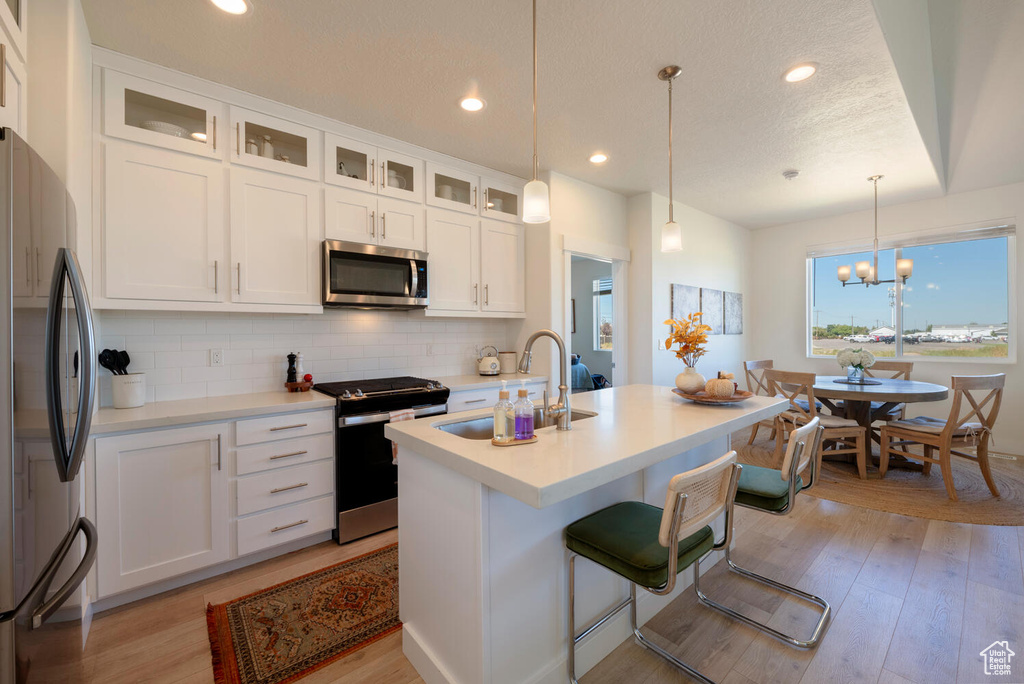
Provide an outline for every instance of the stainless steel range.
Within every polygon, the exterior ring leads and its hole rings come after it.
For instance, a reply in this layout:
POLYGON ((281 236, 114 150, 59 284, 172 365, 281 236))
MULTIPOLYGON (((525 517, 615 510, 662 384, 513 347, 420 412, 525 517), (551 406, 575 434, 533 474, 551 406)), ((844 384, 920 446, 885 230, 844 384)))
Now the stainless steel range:
POLYGON ((389 378, 316 384, 313 389, 337 399, 336 468, 336 503, 338 511, 338 525, 334 535, 339 544, 344 543, 397 526, 397 466, 393 464, 392 442, 384 437, 384 427, 398 410, 413 409, 415 418, 446 414, 449 389, 438 382, 414 377, 389 378))

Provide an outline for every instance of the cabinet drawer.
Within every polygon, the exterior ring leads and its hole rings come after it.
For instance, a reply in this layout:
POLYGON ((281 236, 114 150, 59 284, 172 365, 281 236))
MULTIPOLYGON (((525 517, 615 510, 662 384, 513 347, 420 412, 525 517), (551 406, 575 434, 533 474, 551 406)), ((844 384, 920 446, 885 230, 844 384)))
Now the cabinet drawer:
POLYGON ((237 479, 237 512, 239 516, 262 510, 332 493, 334 489, 334 463, 333 458, 243 477, 237 479))
POLYGON ((495 388, 494 389, 476 390, 469 390, 456 392, 452 392, 449 397, 448 406, 448 413, 454 413, 490 407, 492 407, 497 403, 499 390, 495 388))
POLYGON ((330 410, 289 414, 237 421, 236 442, 237 446, 287 439, 334 431, 334 413, 330 410))
POLYGON ((238 448, 236 454, 237 474, 242 475, 277 468, 296 465, 334 457, 334 436, 331 432, 312 436, 273 442, 238 448))
POLYGON ((327 496, 290 505, 283 508, 251 516, 237 521, 237 537, 238 555, 244 555, 320 532, 333 529, 336 522, 336 515, 333 496, 327 496))

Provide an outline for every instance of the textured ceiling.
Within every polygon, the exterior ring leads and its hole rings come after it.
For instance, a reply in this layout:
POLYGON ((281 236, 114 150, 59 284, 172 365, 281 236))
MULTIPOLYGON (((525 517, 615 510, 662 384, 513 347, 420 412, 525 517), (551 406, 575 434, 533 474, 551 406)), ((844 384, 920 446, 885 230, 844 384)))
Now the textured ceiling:
MULTIPOLYGON (((540 165, 627 195, 649 191, 667 194, 667 93, 656 72, 670 62, 684 67, 675 87, 675 196, 691 206, 751 228, 870 207, 869 174, 884 173, 883 204, 941 195, 950 170, 984 168, 969 181, 949 180, 950 187, 977 187, 1021 180, 1021 131, 1011 120, 1020 110, 1020 79, 1011 95, 998 89, 1003 72, 1020 73, 1021 61, 1007 42, 991 41, 1008 19, 1021 23, 1017 0, 909 0, 949 35, 947 41, 925 40, 883 30, 870 0, 540 0, 540 165), (977 102, 937 109, 925 143, 915 117, 927 100, 914 91, 914 114, 900 77, 922 70, 898 69, 887 41, 898 40, 928 68, 935 58, 935 93, 990 98, 1007 110, 979 113, 977 102), (787 85, 780 76, 788 67, 807 60, 819 63, 819 74, 804 83, 787 85), (992 77, 977 84, 966 78, 957 51, 967 48, 992 77), (993 140, 992 127, 1018 135, 1015 148, 993 140), (595 149, 608 153, 611 160, 598 168, 586 160, 595 149), (996 7, 965 21, 966 10, 982 4, 996 7), (800 169, 797 181, 782 180, 783 169, 800 169), (995 167, 980 163, 991 153, 999 157, 995 167)), ((254 11, 242 17, 227 16, 205 0, 82 0, 95 44, 520 176, 531 174, 530 2, 454 0, 411 2, 404 0, 253 0, 254 11), (475 116, 460 111, 456 102, 470 92, 485 98, 488 108, 475 116)))

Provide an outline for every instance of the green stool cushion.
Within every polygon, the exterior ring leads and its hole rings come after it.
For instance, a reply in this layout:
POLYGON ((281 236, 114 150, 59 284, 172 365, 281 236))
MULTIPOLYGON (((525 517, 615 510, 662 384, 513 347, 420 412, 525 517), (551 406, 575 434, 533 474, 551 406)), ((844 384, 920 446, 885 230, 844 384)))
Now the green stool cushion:
MULTIPOLYGON (((573 551, 644 587, 655 588, 663 585, 667 582, 668 550, 659 543, 658 539, 663 509, 640 502, 630 501, 615 504, 578 520, 566 527, 566 546, 573 551)), ((712 528, 706 526, 694 534, 680 541, 678 545, 678 571, 685 569, 713 548, 714 542, 712 528)))
MULTIPOLYGON (((782 480, 779 470, 744 464, 739 479, 735 499, 736 503, 769 511, 779 511, 785 509, 789 503, 789 483, 782 480)), ((799 491, 803 486, 802 479, 797 475, 796 487, 799 491)))

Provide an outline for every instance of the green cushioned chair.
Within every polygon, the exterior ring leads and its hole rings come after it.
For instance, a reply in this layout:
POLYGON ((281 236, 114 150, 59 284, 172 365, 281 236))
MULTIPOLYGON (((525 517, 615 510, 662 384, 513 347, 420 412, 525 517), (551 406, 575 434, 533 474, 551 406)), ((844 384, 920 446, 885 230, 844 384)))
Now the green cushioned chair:
POLYGON ((734 450, 709 464, 673 477, 669 484, 664 509, 639 502, 622 502, 593 513, 566 527, 566 545, 569 550, 569 634, 568 671, 570 682, 577 684, 575 672, 575 646, 625 608, 629 606, 633 632, 638 642, 699 681, 714 684, 711 680, 647 639, 637 625, 636 585, 656 595, 669 594, 674 590, 678 573, 692 565, 696 584, 699 574, 700 559, 713 550, 727 549, 731 541, 733 504, 743 468, 737 462, 734 450), (629 597, 577 634, 575 627, 575 561, 581 555, 630 581, 629 597), (725 512, 725 532, 722 540, 716 543, 709 523, 725 512))
MULTIPOLYGON (((824 430, 815 416, 807 425, 791 431, 781 470, 745 465, 740 475, 735 496, 735 504, 777 515, 786 515, 792 511, 797 493, 812 487, 817 479, 820 466, 820 446, 824 430), (805 485, 799 474, 809 467, 809 482, 805 485)), ((728 546, 725 550, 725 558, 731 570, 741 575, 816 604, 823 609, 809 639, 801 639, 788 635, 713 601, 700 591, 699 583, 694 585, 699 601, 794 646, 808 648, 815 646, 820 639, 830 614, 830 606, 824 599, 755 573, 734 564, 728 546)))

